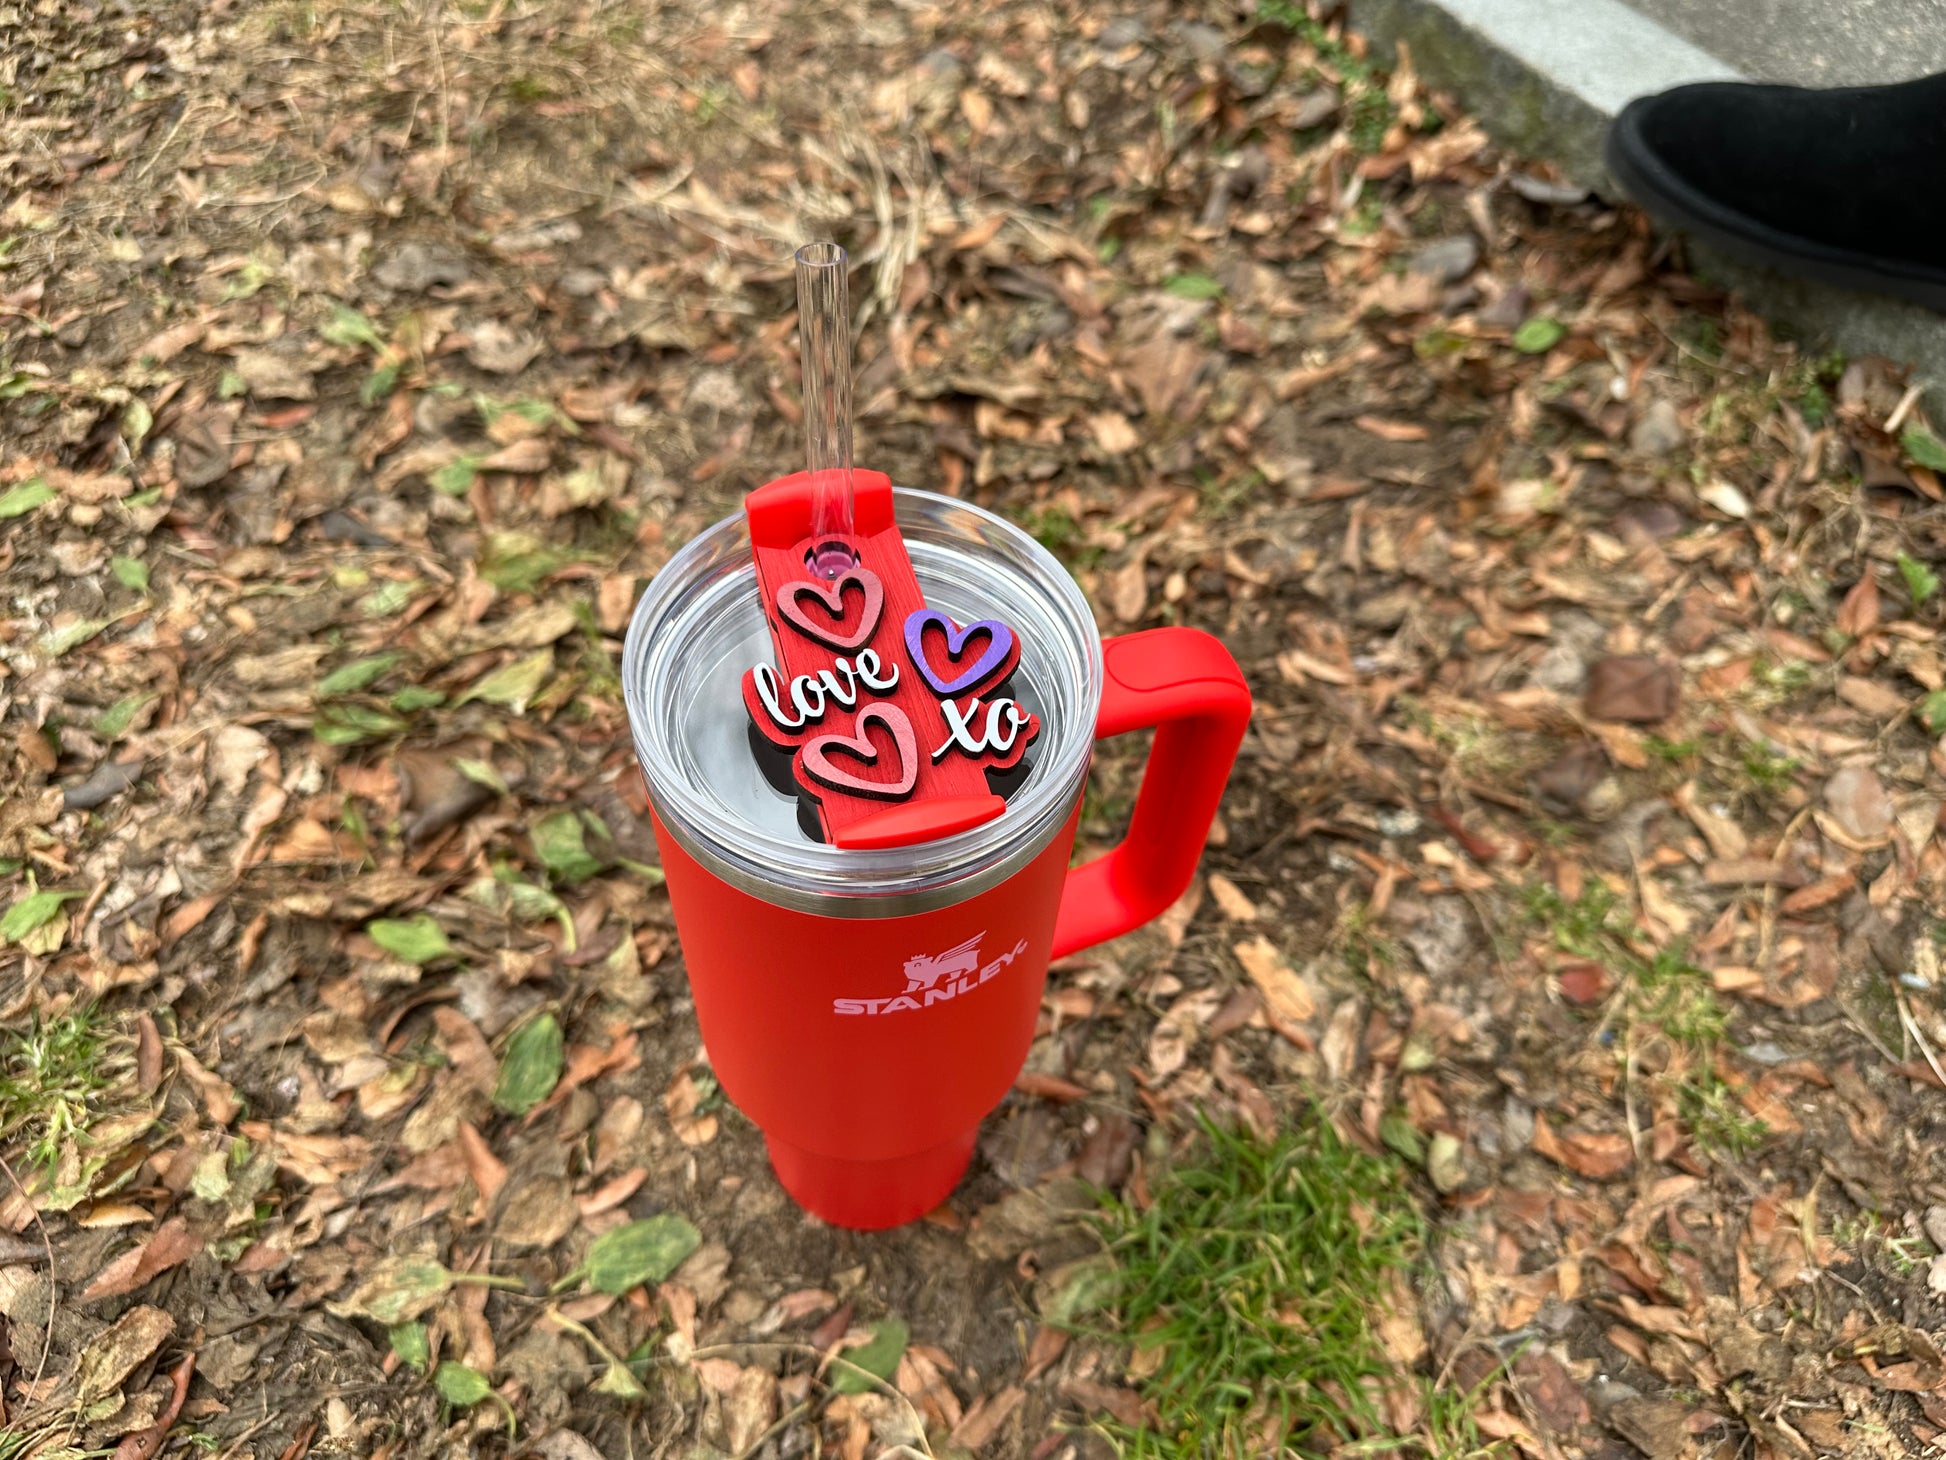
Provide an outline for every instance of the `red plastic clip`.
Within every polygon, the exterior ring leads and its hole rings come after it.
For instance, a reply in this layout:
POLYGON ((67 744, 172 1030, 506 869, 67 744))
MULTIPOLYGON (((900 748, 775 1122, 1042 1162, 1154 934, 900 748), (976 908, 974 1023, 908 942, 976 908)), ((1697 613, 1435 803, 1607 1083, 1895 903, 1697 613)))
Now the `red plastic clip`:
POLYGON ((814 539, 811 524, 818 477, 805 471, 768 483, 745 500, 762 601, 778 663, 754 666, 743 677, 744 702, 763 740, 789 753, 795 787, 813 802, 824 840, 843 849, 906 846, 972 827, 1001 814, 1005 801, 990 788, 988 773, 1014 769, 1038 733, 1041 722, 1010 696, 984 698, 1007 683, 1022 648, 1013 627, 992 619, 961 625, 926 605, 894 517, 891 481, 882 473, 853 470, 854 532, 814 539), (853 567, 830 580, 811 572, 811 558, 835 544, 850 552, 853 567))

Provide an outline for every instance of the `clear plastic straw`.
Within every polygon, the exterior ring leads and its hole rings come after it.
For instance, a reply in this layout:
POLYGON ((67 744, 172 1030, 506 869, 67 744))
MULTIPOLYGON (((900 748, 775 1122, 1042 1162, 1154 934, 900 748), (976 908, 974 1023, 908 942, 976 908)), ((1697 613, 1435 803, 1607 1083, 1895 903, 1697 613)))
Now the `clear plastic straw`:
MULTIPOLYGON (((833 242, 813 242, 795 252, 807 465, 812 472, 821 474, 813 511, 813 532, 816 539, 851 535, 854 519, 852 416, 852 349, 846 251, 833 242)), ((836 578, 856 562, 850 550, 835 544, 827 551, 814 544, 811 568, 823 578, 836 578)))

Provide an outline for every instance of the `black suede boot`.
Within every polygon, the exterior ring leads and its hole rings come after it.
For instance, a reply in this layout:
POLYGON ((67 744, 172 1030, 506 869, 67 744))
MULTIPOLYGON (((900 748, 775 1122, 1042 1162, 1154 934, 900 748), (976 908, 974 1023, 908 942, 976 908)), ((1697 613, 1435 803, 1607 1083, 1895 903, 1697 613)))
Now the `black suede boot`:
POLYGON ((1638 99, 1618 116, 1605 143, 1608 168, 1624 189, 1658 219, 1745 258, 1826 283, 1898 297, 1946 314, 1946 74, 1893 85, 1825 90, 1737 83, 1701 83, 1638 99))

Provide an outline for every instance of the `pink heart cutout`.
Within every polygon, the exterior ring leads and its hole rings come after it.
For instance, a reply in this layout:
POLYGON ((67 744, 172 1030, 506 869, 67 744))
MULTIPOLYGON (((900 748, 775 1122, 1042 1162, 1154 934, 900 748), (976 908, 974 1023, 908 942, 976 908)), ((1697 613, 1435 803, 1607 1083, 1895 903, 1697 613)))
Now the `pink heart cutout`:
POLYGON ((779 588, 776 597, 777 606, 784 619, 802 633, 835 649, 854 650, 866 644, 876 629, 883 610, 884 590, 880 579, 868 569, 856 568, 827 584, 805 581, 794 581, 779 588), (846 617, 844 597, 847 586, 856 586, 864 595, 863 610, 858 627, 849 633, 840 632, 846 617), (829 625, 816 624, 807 614, 800 599, 808 597, 817 600, 835 622, 829 625))
POLYGON ((894 801, 910 794, 915 787, 919 768, 915 733, 907 715, 894 704, 872 704, 860 712, 856 721, 857 736, 850 737, 835 733, 818 736, 806 742, 802 749, 802 767, 807 776, 832 789, 849 794, 894 801), (893 782, 865 778, 837 768, 828 757, 830 752, 837 749, 870 765, 877 765, 881 755, 866 733, 867 725, 876 720, 890 731, 899 760, 900 778, 893 782))

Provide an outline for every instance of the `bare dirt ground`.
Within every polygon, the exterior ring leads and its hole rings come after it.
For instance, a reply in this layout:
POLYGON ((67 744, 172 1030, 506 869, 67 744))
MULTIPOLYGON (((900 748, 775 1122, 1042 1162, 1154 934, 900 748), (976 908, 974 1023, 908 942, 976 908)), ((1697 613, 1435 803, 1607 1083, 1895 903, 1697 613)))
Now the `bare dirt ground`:
MULTIPOLYGON (((1120 1342, 1042 1321, 1096 1238, 1071 1219, 1103 1187, 1140 1204, 1204 1112, 1266 1128, 1324 1111, 1352 1141, 1412 1165, 1433 1259, 1380 1328, 1394 1363, 1467 1400, 1478 1443, 1536 1457, 1923 1455, 1946 1428, 1946 1033, 1941 446, 1885 364, 1803 359, 1674 266, 1641 224, 1494 152, 1464 115, 1289 6, 1020 4, 782 7, 535 0, 187 4, 17 0, 0 6, 0 576, 0 1010, 7 1195, 0 1202, 0 1455, 545 1455, 1102 1454, 1099 1419, 1141 1420, 1145 1371, 1120 1342), (756 1132, 717 1096, 698 1040, 621 711, 619 632, 657 564, 799 455, 788 248, 823 235, 853 251, 863 463, 1013 514, 1071 563, 1109 632, 1180 621, 1221 633, 1250 673, 1260 706, 1197 888, 1153 930, 1055 971, 1030 1069, 950 1205, 909 1230, 861 1237, 806 1220, 768 1176, 756 1132), (658 1247, 605 1291, 580 1270, 597 1237, 666 1213, 658 1247), (875 1339, 890 1389, 835 1384, 819 1356, 875 1339)), ((1139 746, 1102 756, 1083 839, 1106 845, 1132 795, 1139 746)), ((1345 1454, 1455 1454, 1406 1401, 1345 1454)))

